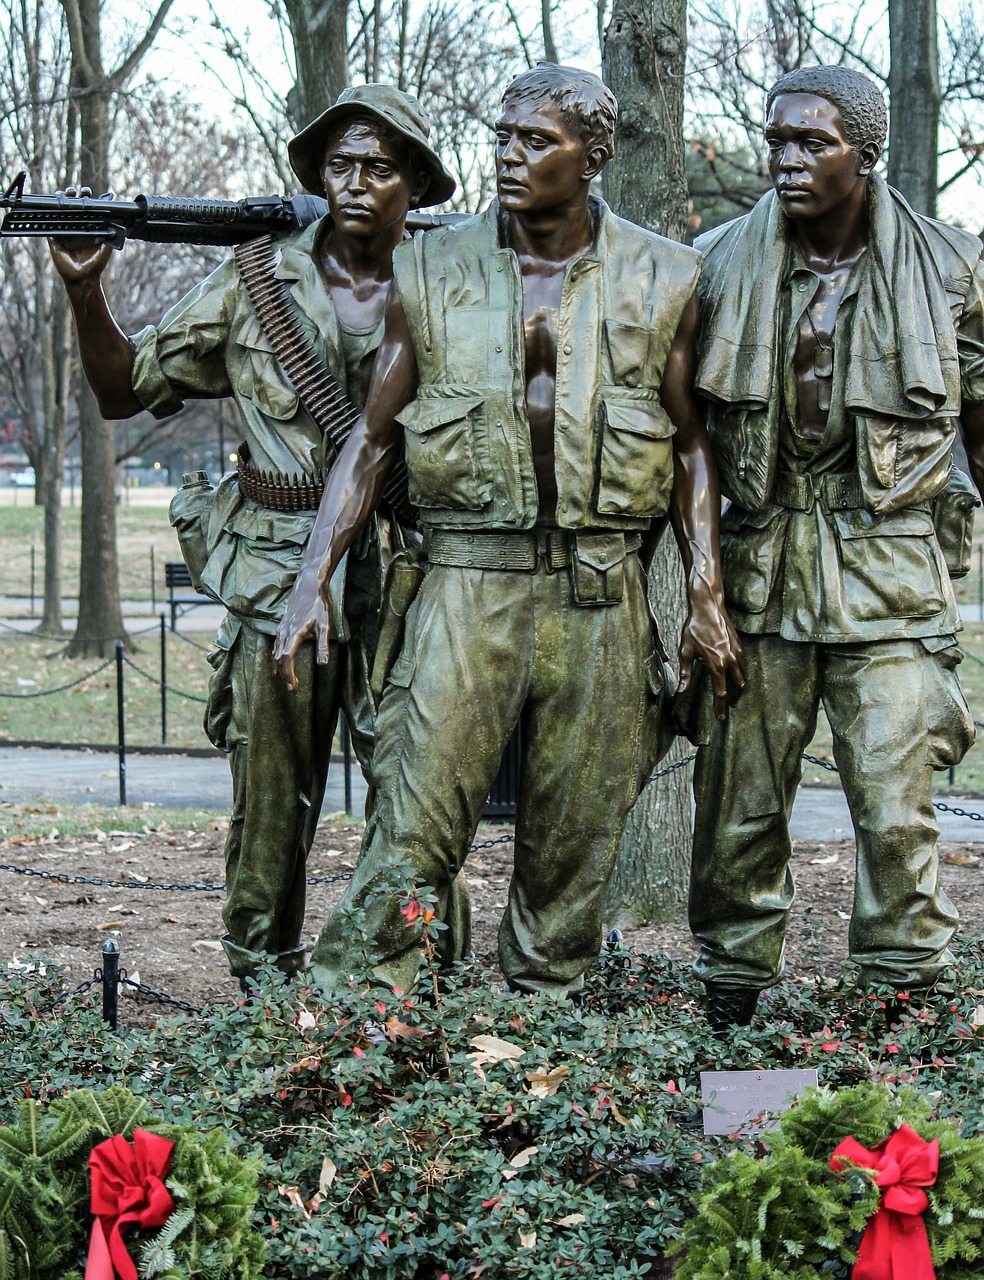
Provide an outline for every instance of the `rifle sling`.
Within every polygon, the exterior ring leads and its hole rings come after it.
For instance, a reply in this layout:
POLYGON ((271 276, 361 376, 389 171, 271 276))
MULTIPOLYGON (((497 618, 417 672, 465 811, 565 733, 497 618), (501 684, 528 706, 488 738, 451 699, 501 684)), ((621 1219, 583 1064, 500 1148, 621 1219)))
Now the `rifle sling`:
MULTIPOLYGON (((337 453, 343 446, 359 418, 358 410, 342 391, 331 370, 314 349, 304 331, 296 304, 286 283, 275 276, 276 256, 275 242, 271 236, 264 235, 235 246, 234 255, 240 276, 261 325, 278 359, 304 406, 320 430, 329 438, 337 453)), ((384 488, 384 498, 402 519, 415 523, 416 513, 409 500, 407 471, 402 455, 391 469, 384 488)))

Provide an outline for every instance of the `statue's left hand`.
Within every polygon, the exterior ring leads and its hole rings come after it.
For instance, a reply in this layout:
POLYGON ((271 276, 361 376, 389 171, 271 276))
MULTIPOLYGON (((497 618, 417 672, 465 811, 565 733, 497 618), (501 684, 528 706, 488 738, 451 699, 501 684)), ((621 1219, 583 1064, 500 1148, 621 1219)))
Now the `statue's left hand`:
POLYGON ((329 637, 331 621, 329 609, 322 595, 320 579, 316 571, 309 567, 304 567, 295 580, 284 615, 277 630, 273 652, 273 659, 278 671, 292 692, 296 692, 299 684, 294 663, 296 656, 304 642, 313 636, 316 643, 316 660, 319 665, 326 665, 329 660, 329 637))
POLYGON ((743 652, 736 633, 723 605, 709 590, 690 593, 690 609, 682 631, 679 650, 680 676, 677 694, 682 696, 692 683, 694 660, 700 660, 707 669, 713 686, 715 717, 721 721, 726 719, 728 706, 736 703, 744 688, 747 674, 743 652))

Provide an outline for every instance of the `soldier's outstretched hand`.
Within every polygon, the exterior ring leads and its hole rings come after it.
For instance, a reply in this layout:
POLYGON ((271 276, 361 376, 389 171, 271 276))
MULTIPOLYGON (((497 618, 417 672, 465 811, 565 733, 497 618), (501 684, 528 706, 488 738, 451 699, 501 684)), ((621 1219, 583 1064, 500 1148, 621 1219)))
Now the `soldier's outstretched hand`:
POLYGON ((316 660, 319 665, 327 665, 329 658, 330 611, 322 594, 320 578, 314 569, 304 566, 295 580, 284 615, 278 627, 273 652, 273 659, 278 671, 292 692, 296 692, 298 687, 295 659, 302 645, 313 636, 316 644, 316 660))
MULTIPOLYGON (((111 245, 95 243, 91 240, 68 237, 48 238, 48 245, 54 265, 58 273, 67 284, 78 283, 100 276, 105 268, 113 251, 111 245)), ((90 187, 69 187, 55 193, 75 198, 92 196, 90 187)), ((116 196, 110 191, 99 198, 113 200, 116 196)))
POLYGON ((728 706, 736 703, 744 688, 747 676, 745 660, 739 639, 723 605, 708 594, 699 601, 691 600, 691 608, 682 630, 679 650, 680 674, 677 695, 684 695, 694 679, 693 664, 698 659, 706 667, 713 686, 715 716, 720 722, 726 719, 728 706))

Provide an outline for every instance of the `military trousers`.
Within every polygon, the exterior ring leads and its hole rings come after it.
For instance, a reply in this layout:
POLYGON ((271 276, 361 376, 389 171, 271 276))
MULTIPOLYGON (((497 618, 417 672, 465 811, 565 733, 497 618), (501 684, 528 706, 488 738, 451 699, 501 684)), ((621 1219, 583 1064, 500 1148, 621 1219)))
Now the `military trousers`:
POLYGON ((375 892, 391 882, 394 862, 409 862, 414 883, 434 889, 440 918, 446 914, 455 877, 461 872, 507 741, 517 723, 521 723, 522 757, 512 880, 499 932, 499 963, 511 986, 561 994, 577 988, 600 950, 605 889, 613 869, 626 816, 640 789, 642 722, 650 696, 645 667, 653 648, 643 573, 637 555, 626 559, 624 597, 617 603, 588 608, 573 605, 569 570, 525 572, 430 566, 408 615, 406 638, 381 699, 376 722, 375 774, 379 799, 353 881, 322 932, 311 958, 311 977, 333 988, 343 984, 360 943, 348 910, 358 906, 379 980, 405 991, 415 983, 421 957, 421 927, 400 912, 400 894, 375 892))
POLYGON ((702 948, 694 968, 701 980, 763 988, 782 976, 785 929, 794 893, 788 820, 802 771, 801 756, 814 733, 821 702, 832 728, 834 757, 851 812, 857 847, 856 885, 849 934, 849 954, 865 981, 903 988, 930 986, 950 957, 947 948, 958 922, 955 909, 940 885, 936 824, 931 798, 932 771, 958 763, 973 741, 974 727, 955 672, 960 653, 954 642, 909 640, 827 644, 788 641, 777 635, 741 635, 749 672, 744 694, 723 724, 714 721, 707 703, 701 709, 701 736, 694 781, 696 804, 689 923, 702 948))
POLYGON ((205 722, 206 732, 215 745, 229 754, 233 786, 233 807, 225 849, 226 900, 222 917, 227 931, 223 944, 233 976, 251 976, 261 958, 273 958, 281 969, 292 974, 303 966, 306 952, 301 942, 305 903, 307 857, 314 839, 328 772, 331 746, 340 709, 347 715, 353 747, 367 780, 371 781, 372 728, 368 678, 368 653, 362 644, 331 642, 327 666, 316 665, 314 641, 304 643, 296 658, 299 689, 292 694, 273 666, 273 637, 242 624, 229 647, 209 655, 214 667, 205 722))

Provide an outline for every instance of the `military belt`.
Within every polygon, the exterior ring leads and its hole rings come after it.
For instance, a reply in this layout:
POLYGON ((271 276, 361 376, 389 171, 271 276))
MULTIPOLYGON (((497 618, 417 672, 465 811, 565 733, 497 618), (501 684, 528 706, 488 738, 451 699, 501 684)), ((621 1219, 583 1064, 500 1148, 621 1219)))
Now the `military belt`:
POLYGON ((811 512, 817 502, 827 511, 858 509, 864 505, 860 476, 852 473, 823 475, 816 478, 809 474, 802 475, 789 472, 780 472, 776 477, 771 498, 774 503, 786 508, 803 512, 811 512))
POLYGON ((237 462, 237 479, 240 490, 245 497, 268 509, 292 512, 318 510, 324 490, 325 483, 323 478, 309 475, 288 475, 278 472, 268 472, 256 469, 249 459, 248 451, 242 445, 237 462))
MULTIPOLYGON (((542 528, 528 531, 488 530, 473 532, 433 529, 425 535, 425 553, 429 564, 450 567, 465 567, 535 573, 541 565, 550 573, 570 565, 577 532, 565 530, 542 528)), ((642 539, 637 533, 622 535, 626 554, 639 549, 642 539)))

